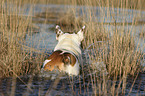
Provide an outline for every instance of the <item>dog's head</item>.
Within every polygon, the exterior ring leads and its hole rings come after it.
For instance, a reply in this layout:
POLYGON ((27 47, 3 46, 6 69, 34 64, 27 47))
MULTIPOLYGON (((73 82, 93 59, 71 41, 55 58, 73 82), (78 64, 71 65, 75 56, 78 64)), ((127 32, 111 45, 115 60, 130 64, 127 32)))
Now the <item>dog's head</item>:
POLYGON ((84 39, 84 35, 83 37, 85 26, 83 26, 81 30, 80 30, 76 33, 71 34, 68 32, 64 32, 59 28, 61 27, 57 25, 56 28, 56 40, 60 41, 61 40, 67 38, 71 39, 79 43, 84 39))

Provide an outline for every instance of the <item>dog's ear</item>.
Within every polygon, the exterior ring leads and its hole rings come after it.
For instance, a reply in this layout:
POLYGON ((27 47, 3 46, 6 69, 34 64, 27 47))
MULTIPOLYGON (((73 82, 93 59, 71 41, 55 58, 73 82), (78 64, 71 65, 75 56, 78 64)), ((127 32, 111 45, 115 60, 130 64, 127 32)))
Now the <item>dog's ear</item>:
POLYGON ((83 26, 81 30, 77 33, 81 41, 84 39, 83 32, 84 34, 85 26, 83 26))
POLYGON ((56 25, 56 40, 58 40, 59 36, 63 34, 63 32, 61 30, 59 25, 56 25))

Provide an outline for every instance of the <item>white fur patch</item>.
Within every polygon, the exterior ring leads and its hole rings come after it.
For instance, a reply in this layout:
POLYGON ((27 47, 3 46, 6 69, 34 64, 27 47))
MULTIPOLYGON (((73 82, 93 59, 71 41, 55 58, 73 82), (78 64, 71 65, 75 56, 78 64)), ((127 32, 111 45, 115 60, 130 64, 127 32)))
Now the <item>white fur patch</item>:
POLYGON ((59 29, 61 27, 58 25, 57 24, 56 29, 59 29))
POLYGON ((82 29, 85 29, 85 26, 83 26, 82 29))
POLYGON ((43 68, 49 61, 50 63, 51 59, 49 60, 45 60, 43 64, 43 68))
POLYGON ((70 75, 76 75, 76 77, 79 73, 79 65, 78 61, 77 61, 74 66, 68 65, 67 67, 66 65, 65 71, 70 75))

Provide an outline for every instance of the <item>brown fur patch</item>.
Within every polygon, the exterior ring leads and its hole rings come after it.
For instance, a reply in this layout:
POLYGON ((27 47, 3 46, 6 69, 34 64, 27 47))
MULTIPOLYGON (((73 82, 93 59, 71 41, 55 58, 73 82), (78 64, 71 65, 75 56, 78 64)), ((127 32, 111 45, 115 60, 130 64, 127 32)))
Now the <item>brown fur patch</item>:
POLYGON ((63 53, 61 53, 63 52, 59 50, 54 52, 53 52, 51 56, 48 57, 48 60, 52 60, 51 61, 45 64, 44 69, 44 70, 48 70, 47 69, 51 71, 55 69, 56 68, 60 69, 58 70, 63 70, 63 66, 64 68, 66 64, 70 64, 70 65, 74 66, 76 62, 76 58, 71 54, 67 52, 63 53))
POLYGON ((64 64, 70 63, 73 67, 74 66, 76 62, 76 58, 71 54, 66 52, 66 53, 63 54, 64 59, 63 57, 64 64))

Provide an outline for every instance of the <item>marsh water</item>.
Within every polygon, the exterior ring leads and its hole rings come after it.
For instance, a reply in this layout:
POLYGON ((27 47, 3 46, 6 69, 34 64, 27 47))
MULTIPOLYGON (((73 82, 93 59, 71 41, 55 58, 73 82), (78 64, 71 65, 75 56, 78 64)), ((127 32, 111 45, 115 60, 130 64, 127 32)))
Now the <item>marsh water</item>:
MULTIPOLYGON (((55 39, 55 33, 53 29, 51 29, 55 27, 55 19, 53 18, 48 18, 48 21, 51 21, 51 23, 40 23, 45 20, 47 19, 43 16, 38 18, 34 15, 37 15, 47 11, 46 9, 50 9, 49 10, 48 14, 50 11, 55 12, 59 14, 63 13, 64 14, 67 10, 65 9, 72 8, 76 8, 77 11, 76 16, 78 17, 82 15, 82 10, 87 12, 88 7, 90 10, 94 11, 95 9, 95 16, 93 16, 92 21, 93 22, 102 22, 102 21, 107 24, 103 27, 107 30, 112 36, 112 33, 115 27, 112 25, 108 24, 113 22, 120 23, 124 22, 131 23, 135 17, 142 16, 142 19, 137 20, 141 23, 135 26, 129 25, 125 26, 125 30, 129 31, 133 34, 135 35, 136 46, 138 46, 138 42, 140 44, 139 46, 143 53, 144 51, 145 53, 144 44, 144 37, 140 38, 139 35, 142 31, 145 32, 144 24, 142 24, 142 22, 145 22, 145 11, 133 10, 115 8, 111 8, 103 7, 104 8, 96 7, 79 6, 57 5, 44 5, 39 4, 35 5, 32 12, 36 12, 31 14, 29 12, 31 9, 31 4, 26 4, 25 7, 26 8, 25 13, 20 13, 19 15, 27 16, 30 15, 35 17, 32 18, 35 22, 34 24, 40 28, 35 33, 31 34, 27 34, 26 38, 25 46, 27 46, 31 47, 40 51, 44 51, 46 53, 51 53, 57 43, 55 39), (106 12, 110 12, 109 16, 107 15, 108 13, 106 12), (137 14, 142 14, 140 15, 137 14)), ((12 94, 12 88, 14 87, 16 88, 15 92, 15 96, 19 96, 23 95, 26 96, 30 95, 35 96, 42 96, 46 95, 53 96, 66 96, 83 95, 87 96, 88 95, 95 95, 100 93, 98 93, 94 94, 94 89, 90 79, 92 75, 88 72, 83 72, 86 74, 81 73, 80 75, 75 77, 71 77, 64 73, 55 72, 51 72, 47 73, 42 70, 41 74, 30 75, 24 76, 20 76, 20 78, 10 77, 1 79, 0 93, 8 95, 12 94), (13 81, 17 81, 15 85, 13 81)), ((145 72, 141 72, 138 76, 135 82, 133 82, 134 78, 131 78, 131 77, 127 79, 127 87, 124 95, 128 95, 129 92, 131 88, 133 89, 132 90, 130 94, 130 96, 137 96, 135 95, 144 96, 145 94, 145 72), (132 83, 134 83, 133 88, 132 83)), ((120 31, 122 28, 122 26, 118 24, 117 27, 120 31)), ((141 66, 145 66, 145 61, 143 61, 141 66)), ((85 21, 87 22, 87 13, 85 21)), ((107 81, 110 82, 115 82, 113 81, 107 81)), ((11 7, 13 7, 12 4, 11 7)), ((39 62, 42 63, 44 62, 39 62)), ((115 81, 118 82, 120 81, 115 81)), ((112 93, 108 94, 109 95, 112 93)))

